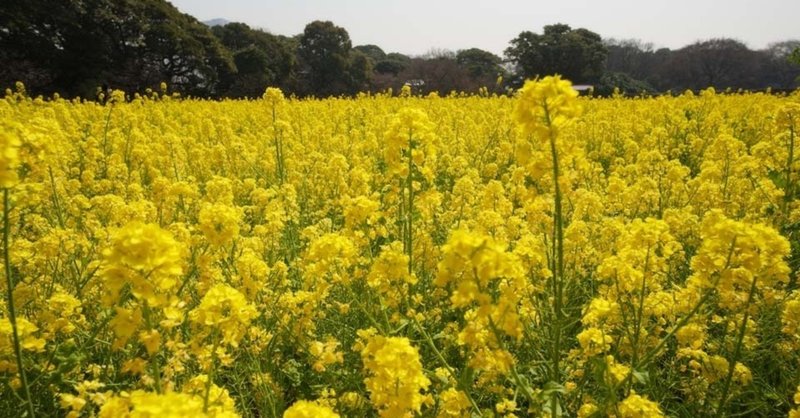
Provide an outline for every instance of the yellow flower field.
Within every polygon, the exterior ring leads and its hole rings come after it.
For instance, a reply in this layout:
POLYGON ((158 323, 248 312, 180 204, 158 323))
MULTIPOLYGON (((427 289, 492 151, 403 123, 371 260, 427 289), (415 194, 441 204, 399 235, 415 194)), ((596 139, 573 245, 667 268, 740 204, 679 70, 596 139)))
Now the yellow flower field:
POLYGON ((409 91, 350 99, 297 100, 271 88, 257 101, 180 99, 163 92, 128 98, 116 91, 107 103, 27 97, 21 84, 0 100, 0 186, 4 192, 3 295, 0 323, 0 416, 135 417, 456 417, 573 416, 584 417, 800 416, 800 183, 800 96, 706 92, 651 98, 577 98, 568 81, 549 77, 527 83, 515 97, 464 95, 414 97, 409 91))

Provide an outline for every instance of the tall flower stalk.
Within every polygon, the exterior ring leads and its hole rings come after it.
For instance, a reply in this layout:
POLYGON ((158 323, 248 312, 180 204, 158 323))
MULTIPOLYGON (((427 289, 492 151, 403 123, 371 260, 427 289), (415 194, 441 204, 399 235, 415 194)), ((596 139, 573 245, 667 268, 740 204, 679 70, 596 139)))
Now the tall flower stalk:
POLYGON ((775 120, 779 128, 788 130, 787 141, 787 155, 786 164, 784 170, 784 197, 782 202, 783 222, 788 224, 791 208, 791 204, 794 199, 795 189, 793 168, 795 164, 795 144, 798 125, 800 125, 800 104, 796 103, 789 103, 780 109, 775 120))
POLYGON ((8 317, 11 327, 14 353, 26 407, 29 416, 34 417, 35 413, 29 386, 23 363, 20 339, 17 323, 13 292, 16 284, 12 276, 10 260, 10 223, 9 219, 10 205, 9 201, 10 189, 19 181, 16 171, 19 161, 18 150, 20 146, 19 138, 10 132, 0 132, 0 186, 3 190, 3 260, 6 279, 6 294, 8 317))
POLYGON ((431 162, 435 159, 435 149, 432 145, 432 130, 430 122, 426 113, 420 110, 411 108, 404 108, 399 111, 391 122, 385 135, 385 142, 384 157, 392 176, 398 179, 401 198, 398 213, 401 226, 401 234, 404 251, 408 257, 408 273, 412 275, 414 268, 413 245, 413 220, 415 212, 414 200, 415 196, 415 184, 419 185, 424 177, 425 164, 431 162))
POLYGON ((284 102, 285 99, 281 89, 271 87, 266 89, 263 98, 269 103, 271 110, 271 116, 273 139, 275 148, 276 166, 276 176, 280 184, 283 184, 285 180, 285 169, 283 149, 282 127, 278 119, 277 111, 280 104, 284 102))
MULTIPOLYGON (((553 304, 553 319, 550 323, 552 339, 551 356, 551 381, 557 384, 561 381, 561 370, 562 334, 565 321, 563 308, 565 276, 564 271, 564 219, 562 207, 562 191, 560 186, 559 147, 559 135, 561 128, 579 116, 581 109, 577 101, 577 93, 569 81, 563 80, 558 76, 549 76, 539 80, 528 80, 519 93, 519 99, 513 115, 528 137, 544 146, 549 147, 552 162, 554 190, 553 233, 551 265, 552 274, 550 288, 553 304)), ((551 413, 556 417, 558 409, 558 392, 554 390, 551 399, 551 413)))

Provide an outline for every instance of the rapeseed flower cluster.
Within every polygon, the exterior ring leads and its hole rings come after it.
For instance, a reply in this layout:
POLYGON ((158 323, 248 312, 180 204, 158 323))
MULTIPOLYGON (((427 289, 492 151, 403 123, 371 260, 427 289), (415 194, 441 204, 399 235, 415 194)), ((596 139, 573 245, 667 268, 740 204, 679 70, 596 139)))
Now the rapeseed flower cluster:
POLYGON ((167 304, 173 289, 179 285, 179 279, 183 271, 180 245, 170 233, 153 224, 133 222, 126 225, 114 234, 111 246, 103 251, 103 266, 101 274, 104 279, 104 302, 108 305, 115 305, 120 299, 123 288, 129 289, 134 298, 147 304, 152 307, 161 307, 167 304))
POLYGON ((360 352, 366 373, 364 382, 369 394, 369 399, 381 417, 412 417, 420 412, 424 404, 431 399, 425 392, 431 382, 423 373, 418 350, 412 346, 407 338, 395 337, 387 337, 376 335, 374 329, 359 331, 359 337, 362 338, 360 352))
POLYGON ((6 296, 0 311, 0 415, 133 417, 542 416, 617 417, 722 416, 751 411, 767 416, 800 416, 800 283, 800 239, 798 94, 692 92, 654 97, 579 98, 567 80, 554 75, 527 82, 514 96, 460 94, 422 98, 410 91, 318 100, 292 98, 271 87, 257 100, 204 101, 167 96, 167 86, 145 97, 114 92, 109 103, 28 97, 22 85, 0 100, 0 186, 5 193, 1 290, 6 296))

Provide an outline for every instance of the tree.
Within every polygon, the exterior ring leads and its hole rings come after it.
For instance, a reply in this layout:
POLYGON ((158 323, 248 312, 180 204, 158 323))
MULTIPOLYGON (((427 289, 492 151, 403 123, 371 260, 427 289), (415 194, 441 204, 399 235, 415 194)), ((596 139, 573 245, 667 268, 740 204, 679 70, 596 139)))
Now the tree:
POLYGON ((395 52, 392 52, 387 54, 386 59, 401 62, 406 64, 410 63, 411 59, 412 58, 404 54, 395 52))
POLYGON ((371 62, 373 66, 378 63, 386 59, 386 54, 380 47, 376 45, 369 44, 367 45, 361 45, 353 47, 353 50, 357 51, 364 54, 371 62))
POLYGON ((262 94, 266 86, 274 86, 287 87, 293 72, 295 63, 294 54, 292 47, 285 37, 277 36, 260 30, 254 29, 243 23, 229 23, 224 26, 220 25, 212 28, 214 34, 233 55, 236 71, 223 80, 223 86, 226 95, 237 97, 255 97, 262 94))
POLYGON ((348 67, 349 83, 349 93, 353 94, 364 91, 368 91, 370 88, 371 76, 373 69, 371 59, 365 54, 359 51, 353 51, 350 55, 350 59, 348 67))
POLYGON ((797 85, 800 77, 800 40, 787 40, 770 44, 764 52, 766 56, 766 61, 762 73, 770 87, 782 89, 792 89, 797 85))
POLYGON ((701 89, 709 87, 714 87, 718 89, 735 88, 759 88, 758 74, 760 70, 760 63, 764 61, 758 52, 750 50, 744 43, 724 37, 697 42, 673 52, 664 69, 672 74, 666 80, 671 84, 670 88, 682 88, 701 89))
POLYGON ((132 33, 133 37, 122 40, 125 45, 135 44, 138 40, 143 44, 138 48, 133 47, 125 57, 132 57, 135 66, 145 71, 152 70, 153 77, 146 80, 145 85, 139 86, 136 90, 165 80, 175 88, 191 94, 204 95, 219 95, 217 88, 219 80, 234 69, 231 56, 211 32, 208 27, 189 15, 181 13, 169 3, 162 0, 142 0, 138 2, 112 2, 132 5, 131 9, 125 11, 125 6, 115 15, 116 19, 134 14, 140 17, 139 33, 132 33))
POLYGON ((171 84, 173 89, 196 95, 216 95, 219 79, 233 68, 233 59, 206 27, 191 16, 181 13, 165 0, 130 0, 126 1, 98 0, 55 2, 44 0, 7 0, 0 10, 0 57, 7 69, 0 72, 0 81, 6 85, 18 79, 27 83, 30 91, 46 93, 58 92, 67 96, 81 95, 92 96, 96 87, 104 84, 129 91, 141 91, 165 81, 171 84))
POLYGON ((236 51, 245 49, 253 45, 257 42, 256 38, 256 34, 254 30, 250 28, 247 24, 238 22, 231 22, 223 25, 216 25, 211 27, 211 31, 222 43, 226 47, 232 51, 236 51))
POLYGON ((800 65, 800 46, 799 46, 794 48, 794 49, 788 58, 790 62, 795 64, 800 65))
POLYGON ((619 93, 628 95, 645 94, 652 94, 656 90, 646 82, 636 79, 626 73, 614 72, 608 72, 603 75, 594 89, 594 93, 603 96, 610 96, 616 89, 619 93))
POLYGON ((630 39, 622 40, 610 39, 603 42, 608 52, 605 65, 606 72, 616 73, 625 73, 636 79, 645 79, 651 75, 653 71, 652 65, 653 57, 655 53, 654 48, 652 43, 646 43, 636 39, 630 39))
POLYGON ((430 48, 427 52, 423 54, 420 58, 428 60, 433 59, 447 59, 456 60, 456 52, 445 48, 430 48))
POLYGON ((377 62, 374 68, 377 73, 382 74, 391 74, 395 76, 407 68, 410 64, 411 58, 405 55, 398 53, 389 53, 384 60, 377 62))
MULTIPOLYGON (((414 92, 424 94, 432 92, 436 92, 441 95, 449 94, 452 91, 467 91, 472 90, 473 84, 466 70, 459 65, 455 59, 444 56, 429 59, 421 58, 416 58, 412 59, 407 68, 399 74, 396 79, 401 84, 412 81, 423 83, 414 92)), ((473 89, 477 90, 477 86, 473 89)))
POLYGON ((500 66, 501 62, 501 58, 490 52, 476 48, 471 48, 458 51, 456 55, 456 60, 458 64, 468 72, 471 77, 476 78, 495 78, 504 72, 500 66))
MULTIPOLYGON (((800 46, 799 46, 795 48, 787 59, 788 61, 798 67, 800 67, 800 46)), ((800 85, 800 75, 799 73, 795 79, 795 85, 800 85)))
POLYGON ((301 93, 315 94, 321 96, 340 94, 346 91, 349 84, 348 71, 350 60, 351 41, 349 35, 345 29, 337 26, 329 21, 315 21, 308 24, 300 37, 297 54, 303 67, 301 75, 309 88, 301 93))
POLYGON ((44 8, 44 1, 9 0, 0 9, 0 60, 4 63, 0 68, 0 81, 3 86, 10 86, 16 81, 23 81, 30 92, 63 90, 56 80, 62 76, 60 65, 69 51, 65 51, 65 34, 76 30, 78 10, 68 2, 54 2, 49 8, 44 8))
POLYGON ((529 78, 553 74, 558 74, 577 83, 596 82, 602 74, 604 61, 608 52, 599 35, 584 28, 574 29, 565 24, 545 25, 543 35, 525 31, 511 41, 509 47, 504 51, 508 60, 517 66, 519 80, 516 81, 521 83, 521 78, 529 78))

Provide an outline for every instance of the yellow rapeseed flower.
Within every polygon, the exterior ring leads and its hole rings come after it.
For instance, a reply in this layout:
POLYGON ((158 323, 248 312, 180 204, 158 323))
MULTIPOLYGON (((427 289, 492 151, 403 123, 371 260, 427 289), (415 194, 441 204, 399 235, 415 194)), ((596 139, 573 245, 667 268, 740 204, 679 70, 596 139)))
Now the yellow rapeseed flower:
POLYGON ((412 417, 420 412, 423 405, 430 396, 424 394, 431 381, 424 375, 418 352, 408 339, 403 337, 386 337, 379 335, 375 335, 374 330, 362 330, 357 332, 363 341, 363 347, 360 351, 367 377, 363 380, 370 394, 370 400, 381 417, 412 417))
POLYGON ((18 181, 17 168, 19 164, 19 150, 21 143, 17 133, 5 124, 0 126, 0 187, 5 188, 13 187, 18 181))
POLYGON ((153 224, 146 224, 135 221, 126 225, 113 234, 111 246, 103 251, 103 267, 101 275, 105 280, 105 302, 109 305, 116 303, 123 286, 129 285, 133 296, 140 300, 146 301, 150 306, 165 306, 171 293, 179 283, 178 279, 183 271, 181 246, 170 233, 153 224))
POLYGON ((536 80, 528 80, 519 91, 516 106, 514 110, 514 120, 523 127, 523 131, 527 134, 533 134, 538 140, 549 141, 551 136, 570 122, 576 117, 580 115, 582 109, 578 100, 578 92, 572 88, 571 82, 556 75, 536 80))
POLYGON ((338 418, 339 414, 336 413, 327 406, 319 405, 318 403, 302 400, 296 402, 283 413, 283 418, 338 418))
POLYGON ((201 328, 201 332, 205 335, 219 333, 222 337, 223 342, 235 347, 247 332, 250 323, 258 314, 257 310, 250 304, 242 293, 235 289, 224 284, 217 284, 210 288, 197 307, 188 313, 190 321, 201 328))
POLYGON ((657 403, 649 400, 635 393, 632 393, 618 405, 619 413, 621 418, 658 418, 664 416, 657 403))

